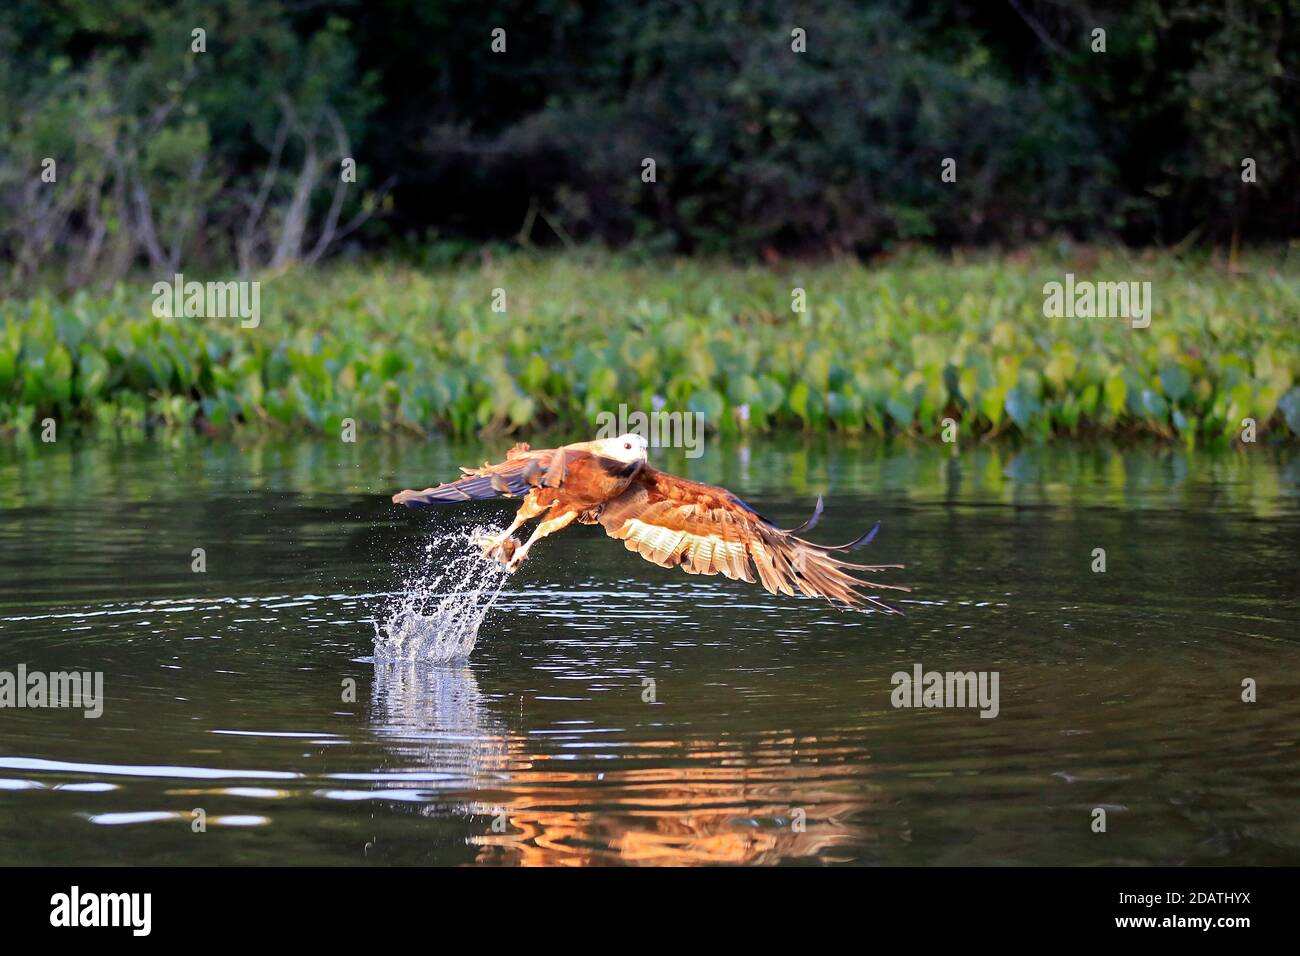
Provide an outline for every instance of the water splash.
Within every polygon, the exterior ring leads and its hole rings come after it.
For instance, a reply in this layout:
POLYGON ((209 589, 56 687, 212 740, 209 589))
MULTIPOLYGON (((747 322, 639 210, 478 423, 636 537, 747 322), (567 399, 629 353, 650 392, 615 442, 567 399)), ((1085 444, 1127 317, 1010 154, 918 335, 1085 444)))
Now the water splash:
POLYGON ((467 659, 476 644, 481 626, 509 574, 497 562, 484 559, 474 540, 477 536, 500 534, 501 528, 481 525, 469 531, 439 535, 427 542, 420 566, 404 580, 402 590, 375 616, 375 661, 421 661, 437 663, 467 659))

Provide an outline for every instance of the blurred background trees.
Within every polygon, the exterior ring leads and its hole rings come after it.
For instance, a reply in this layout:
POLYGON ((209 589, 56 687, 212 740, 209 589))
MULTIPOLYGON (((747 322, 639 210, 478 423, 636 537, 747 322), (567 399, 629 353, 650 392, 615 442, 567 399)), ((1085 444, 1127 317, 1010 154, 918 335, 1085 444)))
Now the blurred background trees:
POLYGON ((622 3, 553 0, 149 2, 145 0, 9 0, 0 12, 0 255, 7 282, 105 283, 133 271, 281 270, 357 247, 443 257, 492 241, 547 245, 592 241, 647 250, 737 256, 872 255, 904 243, 1017 245, 1051 236, 1184 246, 1293 238, 1300 218, 1300 2, 1132 2, 825 0, 792 6, 772 0, 622 3), (956 183, 939 180, 944 157, 956 159, 956 183), (807 53, 791 52, 793 28, 806 30, 807 53), (656 183, 640 180, 645 157, 656 160, 656 183), (356 183, 341 180, 342 160, 356 160, 356 183), (1241 163, 1256 162, 1257 183, 1243 184, 1241 163), (506 30, 506 52, 489 48, 496 27, 506 30), (46 159, 54 159, 55 183, 41 179, 46 159), (1092 50, 1097 28, 1105 30, 1105 53, 1092 50), (206 52, 194 52, 194 30, 203 29, 206 52))

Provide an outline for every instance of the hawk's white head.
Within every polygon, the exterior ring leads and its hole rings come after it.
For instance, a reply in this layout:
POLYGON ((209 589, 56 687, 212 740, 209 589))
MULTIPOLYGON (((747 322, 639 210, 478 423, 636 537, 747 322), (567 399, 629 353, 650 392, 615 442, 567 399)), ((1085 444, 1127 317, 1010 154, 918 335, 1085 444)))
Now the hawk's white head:
POLYGON ((591 443, 594 451, 599 455, 619 461, 626 464, 643 463, 647 461, 647 440, 642 436, 633 433, 629 433, 613 438, 600 439, 591 443))

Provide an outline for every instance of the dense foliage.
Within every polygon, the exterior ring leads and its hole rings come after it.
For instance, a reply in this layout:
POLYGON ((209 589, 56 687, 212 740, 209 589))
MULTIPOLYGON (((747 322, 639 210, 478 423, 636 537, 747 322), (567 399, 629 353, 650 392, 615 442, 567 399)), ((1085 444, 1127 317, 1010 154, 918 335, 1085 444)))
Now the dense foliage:
POLYGON ((1300 111, 1294 108, 1300 65, 1297 0, 1227 4, 1198 0, 1107 0, 1093 3, 856 0, 600 3, 577 0, 299 0, 59 0, 9 0, 0 9, 0 257, 10 284, 109 282, 134 270, 278 272, 359 245, 443 254, 488 239, 547 245, 595 239, 654 250, 735 254, 870 253, 911 240, 948 244, 1030 241, 1053 235, 1189 244, 1294 237, 1300 206, 1300 111), (956 159, 956 183, 939 179, 944 157, 956 159), (357 161, 356 183, 339 178, 343 159, 357 161), (642 160, 656 159, 656 182, 642 182, 642 160), (806 30, 806 53, 792 52, 794 28, 806 30), (1257 182, 1242 182, 1244 158, 1255 159, 1257 182), (489 46, 497 27, 507 31, 504 53, 489 46), (41 180, 45 160, 56 161, 57 182, 41 180), (1093 52, 1095 29, 1105 29, 1106 52, 1093 52), (204 52, 194 52, 196 29, 204 30, 204 52))
POLYGON ((1244 418, 1254 418, 1261 441, 1300 432, 1300 277, 1274 259, 1252 255, 1248 277, 1167 257, 1101 255, 1084 249, 1006 259, 905 257, 877 268, 848 263, 774 269, 674 260, 638 264, 593 253, 497 259, 479 266, 424 273, 400 266, 330 268, 325 274, 298 272, 265 284, 258 327, 243 329, 237 319, 154 318, 149 287, 119 285, 107 296, 82 292, 67 300, 48 294, 0 304, 0 429, 35 437, 44 417, 130 427, 162 423, 228 433, 246 429, 339 433, 349 417, 361 427, 470 434, 505 430, 528 434, 551 425, 590 435, 602 411, 701 411, 710 428, 730 433, 771 429, 939 435, 943 417, 953 417, 964 435, 1011 432, 1035 439, 1089 431, 1154 433, 1190 443, 1241 438, 1244 418), (1149 329, 1134 329, 1121 319, 1045 318, 1043 287, 1067 271, 1151 281, 1155 305, 1149 329), (795 289, 805 290, 807 312, 795 312, 795 289))

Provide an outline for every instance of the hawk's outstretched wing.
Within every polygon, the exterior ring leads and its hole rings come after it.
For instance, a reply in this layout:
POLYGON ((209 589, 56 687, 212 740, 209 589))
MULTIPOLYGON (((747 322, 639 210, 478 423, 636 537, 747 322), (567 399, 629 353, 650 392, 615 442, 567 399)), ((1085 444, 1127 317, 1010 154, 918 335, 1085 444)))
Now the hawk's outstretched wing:
POLYGON ((564 449, 530 450, 528 445, 520 443, 510 450, 505 461, 475 469, 462 467, 463 478, 419 491, 405 490, 393 496, 393 502, 415 508, 473 500, 481 500, 502 497, 521 497, 534 488, 558 488, 563 484, 570 455, 564 449))
MULTIPOLYGON (((850 571, 877 572, 903 565, 860 565, 843 560, 841 555, 869 543, 879 526, 851 543, 836 547, 813 544, 779 528, 725 489, 685 479, 645 466, 623 493, 605 503, 596 518, 610 536, 622 540, 627 548, 664 567, 679 566, 689 574, 721 575, 754 584, 756 578, 769 592, 793 595, 795 588, 807 595, 829 598, 853 607, 868 605, 889 613, 901 613, 874 596, 859 593, 861 588, 909 591, 906 587, 859 580, 850 571)), ((820 502, 813 520, 797 530, 810 527, 820 513, 820 502)))

